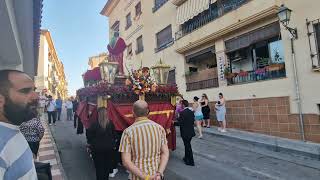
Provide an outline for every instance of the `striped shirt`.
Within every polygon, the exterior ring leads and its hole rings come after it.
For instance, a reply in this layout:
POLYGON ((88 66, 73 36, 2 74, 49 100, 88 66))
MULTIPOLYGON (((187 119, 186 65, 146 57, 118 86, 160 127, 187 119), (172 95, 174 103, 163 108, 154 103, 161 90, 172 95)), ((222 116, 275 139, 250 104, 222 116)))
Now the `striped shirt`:
POLYGON ((19 127, 6 123, 0 122, 0 180, 37 180, 37 176, 33 160, 33 156, 27 142, 24 137, 19 130, 19 127))
MULTIPOLYGON (((147 119, 136 122, 126 129, 123 133, 120 144, 119 152, 124 152, 131 153, 131 160, 140 170, 146 174, 151 175, 155 175, 158 170, 160 164, 160 160, 161 146, 167 144, 166 133, 163 127, 156 123, 147 119)), ((139 177, 131 174, 131 180, 139 180, 139 177)))

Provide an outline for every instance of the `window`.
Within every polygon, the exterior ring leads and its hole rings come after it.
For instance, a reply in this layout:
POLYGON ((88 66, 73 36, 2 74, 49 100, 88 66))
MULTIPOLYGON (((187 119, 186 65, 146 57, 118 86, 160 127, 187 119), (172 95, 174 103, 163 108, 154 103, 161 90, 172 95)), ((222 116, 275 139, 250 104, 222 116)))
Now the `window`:
POLYGON ((135 6, 136 16, 136 17, 140 15, 141 15, 142 11, 141 10, 141 2, 140 2, 135 6))
POLYGON ((317 48, 317 53, 320 54, 320 23, 316 23, 318 24, 314 24, 315 35, 316 37, 315 36, 317 48))
POLYGON ((176 84, 175 69, 173 69, 169 71, 167 83, 170 84, 176 84))
POLYGON ((115 31, 119 32, 120 22, 121 21, 116 21, 111 27, 112 30, 115 31))
POLYGON ((137 41, 137 49, 136 54, 137 54, 143 51, 144 50, 142 36, 138 37, 136 41, 137 41))
POLYGON ((156 34, 157 48, 159 50, 163 49, 163 48, 167 47, 167 45, 172 42, 173 42, 172 33, 172 29, 170 24, 168 27, 167 25, 167 27, 156 34))
POLYGON ((126 29, 127 29, 132 25, 131 14, 130 12, 126 17, 126 29))
POLYGON ((153 10, 154 13, 156 11, 165 4, 168 0, 155 0, 155 4, 152 10, 153 10))
POLYGON ((132 54, 132 43, 130 43, 127 47, 127 56, 133 55, 132 54))

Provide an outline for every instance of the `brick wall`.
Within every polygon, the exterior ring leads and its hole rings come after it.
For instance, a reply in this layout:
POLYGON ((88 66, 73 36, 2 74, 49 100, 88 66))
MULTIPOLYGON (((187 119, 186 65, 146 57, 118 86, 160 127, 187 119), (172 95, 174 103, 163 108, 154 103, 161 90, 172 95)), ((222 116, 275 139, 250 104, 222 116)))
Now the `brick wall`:
MULTIPOLYGON (((228 127, 233 128, 240 129, 252 132, 260 133, 269 135, 282 137, 292 139, 301 139, 299 123, 299 114, 291 114, 290 111, 289 97, 278 97, 276 98, 267 98, 255 99, 241 100, 227 101, 226 105, 227 109, 227 113, 226 118, 228 127)), ((316 114, 303 114, 305 127, 304 125, 306 140, 320 143, 320 116, 316 114)), ((214 110, 211 115, 212 115, 212 119, 216 120, 214 110)), ((214 109, 214 102, 210 103, 211 109, 214 109)), ((214 121, 214 125, 218 122, 214 121)))

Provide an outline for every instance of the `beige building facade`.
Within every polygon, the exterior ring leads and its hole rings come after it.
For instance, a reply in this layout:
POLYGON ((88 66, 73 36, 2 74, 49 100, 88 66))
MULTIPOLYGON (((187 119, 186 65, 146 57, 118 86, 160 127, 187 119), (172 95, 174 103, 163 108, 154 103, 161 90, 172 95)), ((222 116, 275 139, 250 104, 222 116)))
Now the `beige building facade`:
POLYGON ((94 69, 94 68, 99 66, 100 63, 104 61, 107 61, 108 54, 106 53, 102 53, 100 54, 95 56, 89 57, 88 65, 89 65, 90 70, 94 69))
POLYGON ((59 59, 56 52, 52 38, 48 30, 41 30, 40 41, 39 55, 37 75, 35 79, 37 91, 42 92, 46 92, 46 94, 51 95, 55 98, 62 97, 60 98, 64 99, 68 98, 67 83, 66 77, 64 71, 64 65, 59 59))
MULTIPOLYGON (((145 66, 152 66, 160 59, 167 64, 171 65, 175 81, 184 97, 191 101, 194 96, 200 97, 202 93, 206 93, 210 98, 212 110, 218 94, 222 92, 227 100, 227 120, 230 127, 276 136, 294 139, 301 139, 303 134, 307 141, 320 142, 320 82, 319 62, 320 36, 320 26, 319 22, 320 14, 316 12, 320 2, 316 0, 306 2, 287 0, 158 0, 151 1, 133 0, 109 0, 106 4, 101 13, 109 18, 110 36, 117 30, 128 46, 124 56, 126 64, 138 67, 141 63, 145 66), (298 105, 290 35, 286 29, 280 23, 277 14, 282 3, 292 11, 291 20, 289 26, 297 28, 298 38, 293 41, 294 46, 299 89, 301 98, 301 112, 298 105), (300 111, 303 116, 299 118, 300 111)), ((213 111, 211 119, 215 119, 213 111)))

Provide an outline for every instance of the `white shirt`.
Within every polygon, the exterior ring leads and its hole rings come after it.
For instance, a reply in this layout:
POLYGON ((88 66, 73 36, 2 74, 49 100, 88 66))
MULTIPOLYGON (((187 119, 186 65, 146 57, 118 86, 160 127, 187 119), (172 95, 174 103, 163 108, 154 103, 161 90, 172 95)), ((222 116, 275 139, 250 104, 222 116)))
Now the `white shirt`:
POLYGON ((47 104, 47 111, 51 112, 55 111, 56 104, 54 100, 50 101, 48 101, 47 104))
POLYGON ((46 103, 47 98, 44 96, 40 96, 39 99, 39 107, 40 107, 44 108, 46 103))
POLYGON ((67 109, 73 109, 73 105, 71 101, 66 101, 65 105, 67 109))

